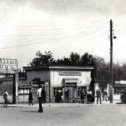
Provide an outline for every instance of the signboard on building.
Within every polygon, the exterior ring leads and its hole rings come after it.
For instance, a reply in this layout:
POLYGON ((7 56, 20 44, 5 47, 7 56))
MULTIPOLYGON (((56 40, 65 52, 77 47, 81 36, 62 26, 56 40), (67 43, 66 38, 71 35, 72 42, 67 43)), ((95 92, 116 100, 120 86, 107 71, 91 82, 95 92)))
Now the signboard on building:
POLYGON ((126 80, 122 80, 118 81, 115 81, 115 84, 123 84, 121 85, 125 84, 126 86, 126 80))
POLYGON ((16 59, 0 58, 0 72, 5 72, 3 73, 10 72, 11 72, 18 69, 18 60, 16 59))
POLYGON ((59 71, 59 75, 62 76, 82 76, 81 72, 77 71, 59 71))

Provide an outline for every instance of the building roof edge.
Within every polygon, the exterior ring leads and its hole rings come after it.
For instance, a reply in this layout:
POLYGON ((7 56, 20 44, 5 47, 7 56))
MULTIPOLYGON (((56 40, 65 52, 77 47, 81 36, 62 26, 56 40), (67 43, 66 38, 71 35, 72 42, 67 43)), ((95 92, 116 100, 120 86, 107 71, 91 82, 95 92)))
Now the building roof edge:
POLYGON ((82 67, 84 66, 47 66, 33 67, 27 66, 22 68, 25 68, 23 69, 27 71, 36 70, 59 70, 57 69, 62 70, 67 70, 65 69, 70 70, 93 70, 94 68, 95 67, 88 66, 82 67))

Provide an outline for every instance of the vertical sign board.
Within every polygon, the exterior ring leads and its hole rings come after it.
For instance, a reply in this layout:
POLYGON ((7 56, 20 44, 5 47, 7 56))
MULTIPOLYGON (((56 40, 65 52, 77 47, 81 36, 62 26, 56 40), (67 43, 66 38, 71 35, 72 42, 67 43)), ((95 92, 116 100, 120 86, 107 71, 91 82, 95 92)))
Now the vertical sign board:
MULTIPOLYGON (((16 59, 0 58, 0 75, 12 75, 13 77, 13 84, 12 88, 13 86, 12 93, 12 102, 15 103, 16 103, 16 97, 18 93, 17 92, 18 83, 17 76, 18 73, 16 72, 18 69, 18 60, 16 59)), ((8 84, 5 85, 8 86, 8 84)))

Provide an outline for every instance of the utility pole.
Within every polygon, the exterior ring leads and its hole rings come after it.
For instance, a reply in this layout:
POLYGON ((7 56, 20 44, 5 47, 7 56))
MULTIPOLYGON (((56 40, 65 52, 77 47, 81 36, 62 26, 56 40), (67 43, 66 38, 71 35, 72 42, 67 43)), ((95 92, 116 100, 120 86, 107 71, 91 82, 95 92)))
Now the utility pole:
POLYGON ((116 36, 114 36, 113 31, 113 22, 114 21, 110 20, 110 86, 111 84, 110 93, 110 103, 113 103, 114 87, 113 80, 113 38, 116 39, 116 36))
POLYGON ((110 22, 110 72, 111 76, 110 74, 111 78, 111 84, 113 87, 113 23, 111 19, 110 22))

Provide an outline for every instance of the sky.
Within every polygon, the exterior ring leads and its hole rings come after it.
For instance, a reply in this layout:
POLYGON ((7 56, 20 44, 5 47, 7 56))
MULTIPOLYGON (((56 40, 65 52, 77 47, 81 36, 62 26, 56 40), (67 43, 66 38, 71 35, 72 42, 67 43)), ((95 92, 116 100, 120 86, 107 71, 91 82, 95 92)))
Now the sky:
POLYGON ((107 63, 110 59, 110 42, 109 38, 110 34, 110 25, 109 23, 111 18, 113 21, 113 34, 118 37, 112 41, 114 45, 113 48, 114 52, 113 53, 113 59, 115 63, 126 63, 126 54, 125 56, 126 48, 126 4, 126 0, 0 0, 0 58, 7 58, 18 59, 19 67, 26 66, 30 63, 35 56, 36 52, 39 50, 43 53, 46 51, 51 51, 55 59, 59 58, 68 57, 71 52, 76 52, 81 55, 87 52, 95 56, 99 56, 104 58, 107 63))

